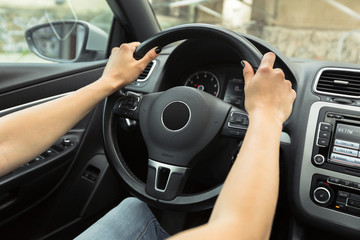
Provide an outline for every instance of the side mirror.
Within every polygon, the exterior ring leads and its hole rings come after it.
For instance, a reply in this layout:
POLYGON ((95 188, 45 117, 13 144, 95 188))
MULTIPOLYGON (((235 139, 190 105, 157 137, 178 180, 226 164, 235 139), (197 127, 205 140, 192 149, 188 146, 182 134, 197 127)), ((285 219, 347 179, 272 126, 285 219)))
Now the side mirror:
POLYGON ((57 62, 70 62, 93 61, 105 58, 108 36, 104 31, 95 26, 83 21, 73 21, 69 20, 67 21, 59 21, 38 25, 26 30, 25 35, 29 48, 33 53, 44 59, 57 62))

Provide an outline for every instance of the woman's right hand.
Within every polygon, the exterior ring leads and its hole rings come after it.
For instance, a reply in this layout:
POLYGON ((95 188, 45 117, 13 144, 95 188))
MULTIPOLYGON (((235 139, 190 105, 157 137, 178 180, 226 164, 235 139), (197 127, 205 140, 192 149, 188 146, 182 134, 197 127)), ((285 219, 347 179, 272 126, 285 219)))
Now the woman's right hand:
POLYGON ((244 66, 243 72, 245 81, 245 107, 251 120, 257 118, 273 119, 281 125, 290 116, 293 103, 296 97, 296 93, 292 88, 291 82, 285 79, 285 76, 282 70, 277 68, 273 70, 274 63, 276 57, 274 53, 270 52, 264 55, 256 74, 255 75, 253 69, 249 63, 243 60, 244 66))

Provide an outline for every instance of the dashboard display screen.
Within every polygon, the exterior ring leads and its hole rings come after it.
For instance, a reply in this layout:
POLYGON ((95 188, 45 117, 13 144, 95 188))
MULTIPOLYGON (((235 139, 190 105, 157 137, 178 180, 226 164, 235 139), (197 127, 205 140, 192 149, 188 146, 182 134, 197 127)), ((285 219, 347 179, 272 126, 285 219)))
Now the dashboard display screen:
POLYGON ((360 127, 344 124, 337 124, 335 135, 334 143, 333 147, 329 161, 343 165, 346 165, 354 167, 360 167, 360 127))
POLYGON ((227 87, 224 98, 224 101, 229 103, 239 108, 243 109, 244 107, 244 80, 240 77, 231 77, 228 82, 227 87))

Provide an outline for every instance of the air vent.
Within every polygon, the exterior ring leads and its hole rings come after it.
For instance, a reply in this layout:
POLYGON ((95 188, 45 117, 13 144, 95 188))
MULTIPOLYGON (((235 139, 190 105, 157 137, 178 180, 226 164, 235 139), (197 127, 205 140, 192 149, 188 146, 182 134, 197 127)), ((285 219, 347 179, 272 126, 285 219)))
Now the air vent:
POLYGON ((155 66, 156 62, 155 61, 151 61, 153 62, 150 62, 144 70, 139 76, 137 80, 137 82, 142 82, 146 81, 149 77, 155 66))
POLYGON ((333 95, 347 97, 351 97, 360 98, 360 71, 356 70, 348 69, 327 68, 321 70, 317 76, 315 87, 315 92, 321 93, 329 95, 333 95))

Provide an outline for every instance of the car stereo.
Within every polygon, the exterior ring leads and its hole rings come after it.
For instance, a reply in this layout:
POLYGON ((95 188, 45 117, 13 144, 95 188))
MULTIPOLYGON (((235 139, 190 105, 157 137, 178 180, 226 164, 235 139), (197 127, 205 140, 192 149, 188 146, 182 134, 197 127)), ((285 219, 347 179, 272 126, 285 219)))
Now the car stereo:
MULTIPOLYGON (((316 167, 325 169, 348 175, 360 177, 360 116, 355 112, 352 113, 339 110, 335 112, 332 108, 323 108, 319 114, 314 142, 311 162, 316 167)), ((351 215, 360 216, 360 182, 351 181, 334 177, 330 175, 314 174, 311 182, 310 197, 313 202, 318 205, 338 211, 344 212, 351 215)))
POLYGON ((339 113, 331 112, 326 112, 323 118, 318 121, 317 131, 313 153, 312 161, 315 166, 337 171, 337 172, 348 173, 349 168, 353 175, 360 176, 360 116, 339 113))

